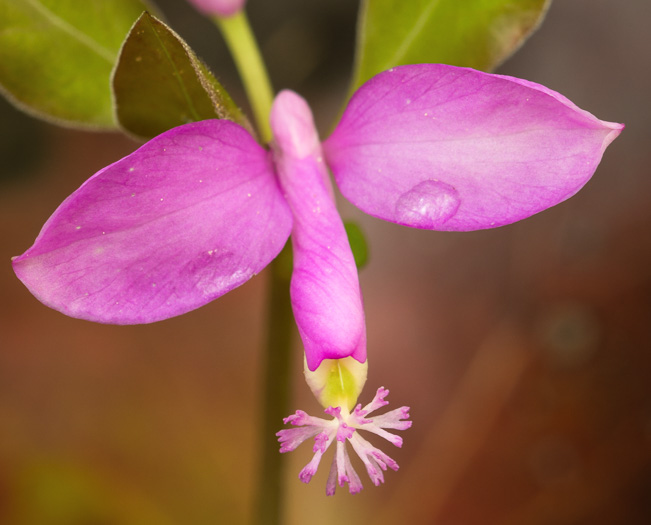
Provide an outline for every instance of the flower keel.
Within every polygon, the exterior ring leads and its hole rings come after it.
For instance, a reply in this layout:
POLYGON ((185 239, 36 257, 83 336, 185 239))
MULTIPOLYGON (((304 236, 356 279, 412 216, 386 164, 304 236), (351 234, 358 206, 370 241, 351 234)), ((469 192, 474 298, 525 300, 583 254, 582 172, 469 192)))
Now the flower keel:
POLYGON ((310 109, 306 101, 293 92, 283 91, 277 97, 273 105, 270 119, 274 137, 274 162, 282 192, 293 214, 292 244, 293 248, 293 269, 290 292, 295 319, 304 346, 308 368, 314 372, 324 359, 342 359, 351 357, 360 363, 366 362, 366 337, 364 313, 357 270, 342 220, 336 208, 333 190, 322 155, 319 139, 310 109))

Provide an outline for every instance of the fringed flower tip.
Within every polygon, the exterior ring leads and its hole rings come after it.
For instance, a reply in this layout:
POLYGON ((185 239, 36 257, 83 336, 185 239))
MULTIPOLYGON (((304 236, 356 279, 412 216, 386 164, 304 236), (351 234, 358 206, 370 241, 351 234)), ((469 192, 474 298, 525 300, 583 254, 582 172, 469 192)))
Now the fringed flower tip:
POLYGON ((283 429, 277 433, 281 453, 293 451, 303 442, 314 437, 313 458, 299 473, 299 479, 307 484, 316 472, 323 455, 333 442, 336 441, 336 449, 326 487, 326 495, 334 495, 337 483, 341 487, 348 482, 350 494, 357 494, 363 487, 361 481, 351 462, 346 446, 347 439, 364 464, 371 480, 377 486, 384 482, 383 472, 389 467, 394 471, 398 470, 398 464, 391 458, 362 437, 356 430, 363 430, 376 434, 398 447, 402 447, 402 438, 385 429, 405 430, 411 427, 412 423, 409 419, 409 407, 404 406, 381 415, 368 417, 372 412, 390 403, 384 399, 390 392, 381 386, 372 401, 363 408, 358 404, 351 413, 341 407, 328 407, 324 412, 334 418, 329 420, 311 416, 300 410, 284 419, 285 424, 291 424, 299 428, 283 429))

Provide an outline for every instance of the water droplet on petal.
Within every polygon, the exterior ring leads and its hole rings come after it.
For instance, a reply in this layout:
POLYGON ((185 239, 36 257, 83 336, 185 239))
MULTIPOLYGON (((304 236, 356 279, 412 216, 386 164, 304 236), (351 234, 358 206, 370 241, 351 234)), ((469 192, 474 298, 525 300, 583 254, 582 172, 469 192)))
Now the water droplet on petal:
POLYGON ((423 229, 437 229, 457 213, 460 203, 459 194, 453 186, 440 181, 427 180, 418 184, 400 196, 396 203, 396 219, 399 223, 423 229))

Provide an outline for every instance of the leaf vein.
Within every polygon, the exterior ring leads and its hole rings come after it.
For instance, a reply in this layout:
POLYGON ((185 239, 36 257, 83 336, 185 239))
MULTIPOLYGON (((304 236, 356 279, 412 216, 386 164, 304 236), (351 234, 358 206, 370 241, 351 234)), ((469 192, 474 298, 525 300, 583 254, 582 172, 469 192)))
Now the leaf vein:
POLYGON ((440 0, 432 0, 423 12, 416 23, 405 37, 402 43, 398 48, 390 60, 387 61, 385 69, 392 66, 398 65, 407 53, 410 47, 416 38, 422 31, 431 17, 434 11, 440 4, 440 0))
POLYGON ((115 59, 115 53, 104 47, 84 33, 47 8, 37 0, 27 0, 30 5, 50 23, 89 49, 112 65, 115 59))

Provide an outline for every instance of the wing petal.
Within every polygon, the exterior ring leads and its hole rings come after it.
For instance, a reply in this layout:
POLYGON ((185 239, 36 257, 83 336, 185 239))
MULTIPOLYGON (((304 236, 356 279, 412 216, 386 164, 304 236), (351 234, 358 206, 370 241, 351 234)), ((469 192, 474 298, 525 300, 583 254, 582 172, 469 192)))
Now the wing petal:
POLYGON ((325 154, 342 194, 366 213, 396 223, 423 229, 463 231, 496 227, 526 218, 574 195, 592 176, 606 148, 623 129, 622 125, 603 121, 580 109, 560 94, 532 82, 445 65, 423 64, 397 67, 375 76, 355 93, 334 132, 324 143, 325 154))
POLYGON ((51 307, 73 317, 114 324, 148 323, 178 315, 199 307, 240 285, 264 268, 281 250, 291 231, 291 213, 278 187, 269 154, 240 126, 225 120, 208 120, 180 126, 156 137, 128 156, 98 172, 62 203, 46 223, 32 247, 12 261, 16 274, 39 300, 51 307))

